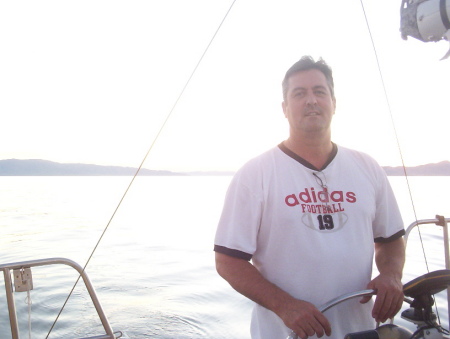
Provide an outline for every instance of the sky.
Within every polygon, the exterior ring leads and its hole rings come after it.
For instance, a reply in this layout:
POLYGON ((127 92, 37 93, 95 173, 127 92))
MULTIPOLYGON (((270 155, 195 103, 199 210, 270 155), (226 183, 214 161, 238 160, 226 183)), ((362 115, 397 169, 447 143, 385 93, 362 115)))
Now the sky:
POLYGON ((281 81, 287 69, 303 55, 324 58, 333 68, 337 101, 337 108, 332 127, 332 139, 338 144, 368 153, 384 166, 412 166, 450 160, 446 135, 450 121, 448 104, 450 60, 440 60, 450 47, 447 41, 426 43, 410 38, 404 41, 399 33, 401 1, 385 0, 369 1, 343 0, 154 0, 118 1, 114 0, 40 1, 0 1, 0 112, 1 116, 0 159, 41 159, 69 163, 82 163, 138 167, 150 149, 144 168, 183 171, 236 170, 246 161, 283 141, 288 136, 288 126, 281 109, 281 81), (227 12, 231 9, 198 67, 199 61, 227 12), (195 72, 182 95, 182 91, 195 68, 195 72))

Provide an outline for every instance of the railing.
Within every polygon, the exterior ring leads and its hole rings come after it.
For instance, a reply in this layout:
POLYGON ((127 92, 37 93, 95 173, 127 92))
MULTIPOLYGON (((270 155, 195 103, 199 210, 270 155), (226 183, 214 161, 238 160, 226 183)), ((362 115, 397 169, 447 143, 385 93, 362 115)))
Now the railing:
POLYGON ((77 270, 82 278, 93 303, 104 329, 106 334, 98 336, 86 338, 84 339, 115 339, 116 337, 109 323, 98 299, 95 290, 86 273, 80 265, 71 260, 63 258, 51 258, 49 259, 45 259, 19 262, 15 263, 3 264, 0 265, 0 270, 2 270, 4 274, 5 288, 9 314, 12 339, 19 339, 19 333, 16 309, 14 299, 13 283, 11 277, 11 271, 28 269, 32 267, 45 266, 58 264, 67 265, 77 270))
MULTIPOLYGON (((448 222, 450 222, 450 218, 445 218, 442 216, 436 215, 436 219, 425 219, 416 221, 409 225, 410 226, 406 229, 406 233, 404 238, 406 247, 408 239, 410 233, 414 227, 421 225, 428 224, 433 224, 443 227, 443 235, 445 259, 445 268, 450 270, 450 258, 449 243, 448 222)), ((450 286, 447 289, 447 302, 448 318, 450 322, 450 286)))

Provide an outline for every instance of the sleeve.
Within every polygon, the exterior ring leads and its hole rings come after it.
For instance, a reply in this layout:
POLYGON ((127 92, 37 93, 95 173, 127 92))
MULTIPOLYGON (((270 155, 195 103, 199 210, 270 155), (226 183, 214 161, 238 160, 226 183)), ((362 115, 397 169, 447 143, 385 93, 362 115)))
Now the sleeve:
POLYGON ((377 163, 376 178, 376 193, 376 211, 375 218, 373 222, 374 240, 376 242, 388 242, 396 240, 405 234, 404 226, 400 211, 393 191, 388 179, 382 168, 377 163))
POLYGON ((259 188, 262 184, 258 184, 258 177, 252 169, 248 166, 239 171, 234 177, 231 182, 227 192, 221 216, 217 227, 214 245, 214 251, 247 260, 251 259, 256 250, 257 244, 257 238, 260 225, 262 210, 262 195, 258 193, 259 188))

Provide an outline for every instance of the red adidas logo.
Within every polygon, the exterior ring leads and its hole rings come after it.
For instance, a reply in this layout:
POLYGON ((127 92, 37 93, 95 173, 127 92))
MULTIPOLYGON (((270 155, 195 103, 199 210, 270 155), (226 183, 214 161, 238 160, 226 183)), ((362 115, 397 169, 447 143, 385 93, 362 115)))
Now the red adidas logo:
POLYGON ((328 203, 337 202, 335 203, 344 202, 355 203, 357 200, 355 192, 334 191, 330 192, 326 189, 316 192, 314 187, 306 188, 306 189, 298 194, 292 194, 285 197, 285 203, 289 206, 296 206, 302 203, 328 203))

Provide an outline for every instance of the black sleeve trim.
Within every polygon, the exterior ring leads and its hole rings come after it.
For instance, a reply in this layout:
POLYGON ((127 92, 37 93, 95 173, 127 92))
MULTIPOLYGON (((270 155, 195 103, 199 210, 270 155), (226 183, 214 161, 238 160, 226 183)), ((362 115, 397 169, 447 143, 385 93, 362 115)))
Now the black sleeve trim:
POLYGON ((379 237, 374 239, 374 242, 377 243, 388 243, 393 241, 396 240, 404 235, 405 235, 405 230, 401 230, 388 238, 379 237))
POLYGON ((214 251, 220 253, 233 257, 246 260, 246 261, 250 261, 252 259, 252 255, 238 250, 228 248, 223 246, 215 245, 214 246, 214 251))

